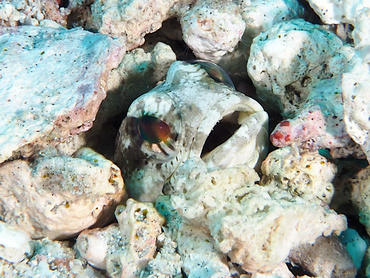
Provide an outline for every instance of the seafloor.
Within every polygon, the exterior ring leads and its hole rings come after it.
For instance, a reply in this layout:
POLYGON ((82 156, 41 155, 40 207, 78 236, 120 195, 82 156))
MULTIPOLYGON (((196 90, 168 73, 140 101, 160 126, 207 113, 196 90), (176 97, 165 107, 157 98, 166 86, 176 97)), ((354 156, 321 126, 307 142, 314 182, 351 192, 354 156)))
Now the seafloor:
POLYGON ((0 4, 0 207, 0 277, 240 277, 244 278, 341 277, 370 277, 370 167, 370 100, 368 91, 370 87, 370 5, 369 1, 307 0, 220 0, 2 0, 0 4))

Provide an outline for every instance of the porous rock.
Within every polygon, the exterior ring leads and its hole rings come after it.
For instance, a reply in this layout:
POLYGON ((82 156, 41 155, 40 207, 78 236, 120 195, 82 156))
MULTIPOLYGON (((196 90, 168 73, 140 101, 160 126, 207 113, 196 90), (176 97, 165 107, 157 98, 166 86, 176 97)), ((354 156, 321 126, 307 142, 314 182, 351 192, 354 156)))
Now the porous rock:
POLYGON ((107 1, 103 0, 97 0, 91 7, 91 21, 87 28, 98 30, 100 33, 107 34, 114 37, 119 37, 125 39, 128 50, 131 50, 143 44, 145 35, 156 31, 162 26, 162 22, 176 14, 180 8, 194 1, 192 0, 182 1, 176 0, 157 1, 147 0, 136 0, 132 1, 120 0, 111 0, 107 1))
POLYGON ((194 157, 185 162, 172 177, 168 185, 171 189, 171 204, 184 219, 188 223, 208 229, 214 240, 216 248, 227 255, 231 261, 240 265, 244 270, 249 271, 269 272, 286 259, 290 250, 305 243, 313 243, 317 237, 323 235, 337 234, 346 229, 347 225, 345 216, 336 214, 333 210, 303 199, 273 185, 256 185, 259 178, 254 170, 246 166, 232 167, 233 168, 207 170, 204 162, 199 158, 194 157))
POLYGON ((183 262, 183 271, 190 277, 208 277, 223 278, 221 277, 229 278, 231 277, 230 270, 227 263, 227 256, 218 250, 209 231, 203 227, 198 227, 184 223, 178 227, 177 235, 176 239, 178 244, 178 251, 182 258, 183 262))
POLYGON ((170 276, 176 278, 182 278, 181 268, 183 264, 182 258, 178 253, 178 244, 172 240, 170 236, 166 230, 157 237, 157 252, 154 258, 149 261, 147 266, 141 273, 142 277, 146 277, 151 278, 161 277, 165 278, 170 276))
POLYGON ((239 8, 237 5, 230 1, 226 5, 223 1, 200 0, 183 14, 180 21, 183 33, 183 39, 192 50, 197 57, 200 58, 217 62, 221 59, 222 56, 229 52, 232 52, 242 37, 246 25, 242 18, 239 8))
POLYGON ((35 252, 27 259, 19 263, 10 263, 0 259, 0 277, 22 277, 26 278, 41 277, 53 277, 57 278, 70 277, 92 278, 90 277, 103 278, 105 276, 89 265, 81 258, 77 258, 77 254, 71 248, 67 246, 68 242, 52 241, 47 239, 37 240, 32 241, 35 252))
POLYGON ((296 19, 280 23, 276 25, 254 38, 251 48, 250 57, 248 61, 247 68, 248 74, 252 80, 258 95, 269 107, 277 109, 285 117, 291 117, 295 115, 299 109, 304 103, 314 84, 323 79, 333 78, 339 75, 343 72, 343 64, 348 62, 347 56, 339 51, 342 46, 341 40, 334 34, 326 30, 321 26, 312 24, 301 19, 296 19), (337 61, 331 63, 334 58, 337 61), (342 67, 338 67, 341 63, 342 67))
POLYGON ((369 138, 370 124, 370 100, 368 90, 370 83, 370 70, 368 64, 370 60, 370 46, 367 46, 356 52, 351 61, 346 72, 342 76, 342 89, 344 120, 346 125, 346 129, 348 133, 355 142, 360 145, 368 160, 370 163, 370 142, 369 138))
POLYGON ((251 38, 255 37, 264 31, 279 23, 300 17, 303 13, 303 7, 299 3, 299 1, 293 0, 262 0, 264 1, 256 0, 250 1, 239 1, 240 8, 242 17, 246 24, 245 35, 251 38))
POLYGON ((118 203, 125 201, 126 197, 119 168, 102 156, 87 148, 84 148, 75 153, 73 157, 63 156, 39 157, 32 163, 23 160, 19 160, 3 163, 0 167, 0 211, 1 219, 10 224, 15 225, 28 232, 32 238, 47 237, 51 239, 68 238, 93 225, 102 225, 112 220, 115 207, 118 203))
POLYGON ((368 234, 370 235, 370 205, 369 201, 370 187, 370 165, 359 172, 351 181, 352 190, 351 195, 351 200, 353 205, 356 209, 358 214, 360 223, 364 225, 366 229, 368 234))
MULTIPOLYGON (((67 18, 71 11, 68 9, 60 8, 56 0, 20 0, 16 1, 12 0, 5 0, 0 3, 0 26, 10 26, 29 25, 38 26, 44 19, 51 20, 65 26, 67 25, 67 18)), ((75 2, 75 0, 71 0, 71 2, 75 2)))
POLYGON ((1 245, 0 254, 0 258, 12 263, 18 263, 25 259, 27 256, 32 255, 33 251, 33 245, 30 238, 29 234, 25 232, 14 226, 8 224, 0 220, 0 247, 1 245))
POLYGON ((345 278, 352 278, 356 277, 357 271, 355 266, 352 261, 352 259, 348 252, 337 236, 321 236, 312 244, 308 243, 300 246, 292 250, 289 255, 290 260, 295 264, 302 266, 307 271, 316 277, 345 278))
POLYGON ((286 119, 278 124, 270 135, 270 139, 273 145, 277 147, 282 147, 294 145, 304 151, 313 151, 326 148, 334 158, 346 157, 352 155, 356 157, 360 157, 364 156, 360 146, 353 141, 350 135, 347 131, 344 114, 341 81, 339 77, 335 79, 324 79, 315 84, 312 89, 301 109, 298 110, 296 116, 290 119, 286 119))
POLYGON ((263 174, 262 184, 268 184, 272 183, 282 189, 289 191, 292 196, 299 196, 310 201, 319 201, 318 203, 330 204, 334 194, 334 187, 332 183, 333 180, 337 171, 336 165, 328 160, 317 152, 307 152, 299 154, 298 150, 291 149, 289 146, 285 148, 281 148, 271 152, 262 164, 261 170, 263 174))
MULTIPOLYGON (((228 263, 226 255, 216 248, 214 241, 208 229, 200 226, 195 226, 189 223, 185 218, 181 217, 177 211, 172 207, 170 196, 166 195, 160 195, 156 200, 155 206, 160 213, 166 217, 165 231, 167 231, 169 235, 177 244, 177 248, 178 252, 181 256, 182 262, 182 269, 188 277, 222 277, 227 278, 231 277, 232 272, 228 263)), ((239 271, 235 270, 233 271, 239 274, 239 271)))
POLYGON ((118 65, 124 53, 124 48, 121 42, 100 34, 95 34, 79 29, 66 30, 35 26, 24 26, 11 28, 0 27, 0 83, 0 93, 1 97, 0 108, 3 114, 0 120, 0 162, 19 156, 30 156, 47 144, 57 144, 69 136, 88 130, 91 126, 101 102, 105 97, 106 82, 110 70, 118 65))
POLYGON ((147 265, 149 261, 153 258, 157 249, 156 239, 162 233, 161 228, 164 223, 164 218, 156 211, 151 203, 141 203, 129 198, 125 206, 121 205, 116 208, 115 214, 118 222, 118 226, 113 224, 103 229, 99 229, 85 230, 78 236, 76 246, 81 256, 85 259, 92 265, 106 270, 110 277, 122 277, 120 278, 138 277, 147 265))
POLYGON ((354 44, 355 48, 359 50, 363 48, 365 48, 370 45, 370 4, 368 8, 364 8, 362 9, 356 13, 355 22, 355 28, 353 31, 353 36, 354 44))
POLYGON ((75 247, 78 251, 81 257, 85 259, 89 264, 95 268, 105 270, 107 261, 106 259, 109 254, 114 254, 118 250, 122 248, 122 244, 120 244, 121 238, 119 228, 117 224, 111 224, 106 227, 102 228, 96 228, 83 230, 78 236, 77 238, 75 247))
POLYGON ((354 24, 355 18, 360 10, 366 7, 370 9, 370 2, 366 0, 350 1, 352 0, 307 0, 312 8, 320 17, 322 21, 326 24, 332 24, 347 23, 354 24))

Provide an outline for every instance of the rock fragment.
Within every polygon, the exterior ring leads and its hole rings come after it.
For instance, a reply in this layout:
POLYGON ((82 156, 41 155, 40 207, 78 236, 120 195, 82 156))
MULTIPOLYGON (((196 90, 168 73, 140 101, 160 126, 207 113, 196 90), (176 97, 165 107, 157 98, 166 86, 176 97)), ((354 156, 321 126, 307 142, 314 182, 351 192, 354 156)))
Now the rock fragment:
POLYGON ((205 0, 200 0, 183 14, 181 18, 181 23, 183 34, 183 39, 191 49, 193 49, 195 55, 199 58, 218 62, 222 56, 229 52, 232 52, 240 40, 244 32, 246 23, 243 20, 238 6, 232 2, 225 3, 217 1, 205 0))
POLYGON ((174 16, 180 7, 190 4, 193 0, 180 1, 178 0, 168 0, 159 2, 148 0, 135 0, 131 1, 119 0, 111 0, 107 1, 103 0, 97 0, 91 7, 91 20, 87 28, 94 29, 104 34, 125 39, 127 45, 127 49, 131 50, 143 44, 145 35, 156 31, 162 26, 162 22, 171 17, 174 16))
POLYGON ((15 225, 28 232, 32 238, 48 237, 50 239, 70 238, 79 232, 93 225, 103 225, 112 220, 114 210, 116 205, 125 201, 126 197, 119 168, 102 156, 87 148, 83 148, 73 155, 75 157, 63 156, 39 157, 32 163, 20 160, 3 163, 0 167, 0 213, 1 219, 10 224, 15 225))
POLYGON ((337 236, 322 236, 317 238, 314 244, 307 243, 296 248, 290 252, 289 257, 294 263, 301 266, 315 277, 347 278, 352 278, 356 277, 357 271, 355 266, 352 261, 352 259, 345 247, 342 245, 337 236))
POLYGON ((364 169, 357 173, 357 174, 351 181, 352 190, 351 195, 351 200, 353 205, 356 209, 359 216, 360 223, 364 225, 366 229, 368 234, 370 235, 370 201, 369 197, 370 193, 370 165, 364 169))
POLYGON ((82 259, 77 256, 73 249, 67 246, 66 242, 56 241, 52 241, 48 239, 44 239, 40 240, 36 240, 32 241, 35 250, 33 254, 31 254, 29 258, 19 263, 10 263, 4 260, 0 260, 0 277, 20 277, 24 278, 45 277, 61 278, 66 277, 90 278, 92 277, 101 278, 106 277, 101 273, 93 268, 82 259))
POLYGON ((14 226, 8 224, 4 222, 0 221, 0 258, 1 258, 11 263, 18 263, 25 259, 26 255, 32 255, 33 251, 33 245, 30 238, 29 234, 21 230, 14 226))
POLYGON ((245 270, 251 272, 267 272, 271 271, 286 259, 290 250, 305 243, 313 243, 317 237, 323 235, 338 234, 347 228, 346 218, 314 201, 304 199, 279 188, 275 184, 259 185, 255 183, 260 179, 254 170, 244 165, 225 169, 207 169, 204 162, 194 157, 184 163, 172 177, 169 184, 172 188, 170 197, 172 206, 185 221, 192 224, 194 228, 201 227, 209 230, 217 249, 228 256, 233 263, 237 263, 245 270))
POLYGON ((273 183, 280 188, 286 190, 294 196, 299 196, 304 199, 312 201, 318 201, 318 204, 322 203, 328 205, 330 204, 334 194, 334 187, 332 183, 333 180, 337 171, 336 165, 328 160, 317 152, 308 152, 299 154, 297 150, 288 147, 275 150, 269 154, 262 164, 261 170, 264 173, 262 181, 263 184, 273 183))
POLYGON ((319 80, 331 78, 340 75, 343 71, 343 64, 349 61, 346 56, 339 51, 342 46, 341 40, 334 34, 326 30, 321 26, 312 24, 301 19, 296 19, 277 24, 254 38, 251 48, 250 57, 248 61, 247 68, 248 74, 252 80, 256 88, 258 96, 268 105, 282 113, 283 117, 293 117, 305 101, 314 84, 319 80), (337 63, 330 63, 334 58, 337 63), (338 64, 342 64, 339 68, 338 64))
POLYGON ((1 98, 0 109, 3 115, 0 120, 0 163, 10 158, 30 156, 49 143, 55 145, 64 140, 70 135, 76 134, 88 130, 91 126, 101 102, 105 97, 106 82, 110 70, 118 65, 124 53, 124 48, 121 42, 100 34, 95 34, 79 29, 66 30, 35 26, 23 26, 11 28, 0 27, 0 94, 1 98))
POLYGON ((118 226, 113 224, 103 229, 98 229, 86 230, 79 235, 76 245, 81 255, 92 265, 106 270, 110 277, 119 277, 124 278, 135 277, 139 277, 140 272, 144 270, 150 260, 154 258, 157 247, 156 239, 161 233, 161 228, 164 223, 164 218, 154 208, 152 204, 148 203, 141 203, 129 198, 125 206, 121 205, 117 207, 115 214, 118 222, 118 226))
POLYGON ((344 119, 346 126, 346 130, 354 141, 361 146, 361 148, 366 155, 369 162, 370 162, 370 136, 369 138, 370 130, 370 100, 368 90, 370 84, 369 80, 370 74, 370 70, 368 64, 370 60, 370 53, 369 55, 370 45, 356 52, 357 53, 353 57, 346 73, 342 74, 342 90, 344 119))

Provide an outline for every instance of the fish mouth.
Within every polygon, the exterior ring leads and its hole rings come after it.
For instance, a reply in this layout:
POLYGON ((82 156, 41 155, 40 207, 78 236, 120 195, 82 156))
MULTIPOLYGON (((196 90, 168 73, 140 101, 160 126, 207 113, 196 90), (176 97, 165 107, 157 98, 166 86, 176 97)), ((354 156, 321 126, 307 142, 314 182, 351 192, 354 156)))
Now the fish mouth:
POLYGON ((224 143, 231 138, 234 134, 241 126, 239 122, 238 123, 238 118, 241 112, 239 110, 225 116, 219 121, 216 124, 208 136, 203 146, 201 153, 201 158, 205 156, 213 150, 224 143))
POLYGON ((240 165, 247 165, 252 168, 258 169, 262 161, 267 154, 268 130, 267 124, 268 122, 268 114, 264 111, 251 111, 247 109, 236 109, 238 110, 229 109, 214 125, 204 140, 200 155, 201 159, 206 162, 208 168, 214 168, 216 167, 224 169, 240 165))

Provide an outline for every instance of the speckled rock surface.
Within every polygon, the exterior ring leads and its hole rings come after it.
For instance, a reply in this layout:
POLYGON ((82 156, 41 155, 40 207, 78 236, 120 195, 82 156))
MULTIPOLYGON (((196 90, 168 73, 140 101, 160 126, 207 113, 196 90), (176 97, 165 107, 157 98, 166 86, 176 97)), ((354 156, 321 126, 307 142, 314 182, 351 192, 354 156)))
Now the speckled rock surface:
POLYGON ((368 8, 364 8, 359 11, 356 13, 355 22, 355 29, 353 30, 353 34, 354 44, 355 48, 359 50, 370 45, 370 3, 368 8))
POLYGON ((346 124, 346 130, 353 140, 360 145, 364 153, 366 154, 368 161, 370 161, 370 142, 369 138, 370 128, 370 100, 368 92, 368 89, 370 85, 370 70, 367 63, 370 61, 370 45, 365 48, 356 52, 351 61, 351 63, 348 67, 348 71, 342 75, 343 103, 344 120, 346 124))
POLYGON ((368 234, 370 235, 370 205, 369 201, 370 187, 370 168, 369 166, 359 172, 351 181, 352 189, 351 196, 351 200, 354 206, 357 210, 359 217, 359 221, 363 224, 366 229, 368 234))
POLYGON ((171 276, 175 278, 183 278, 182 271, 183 261, 181 256, 178 253, 178 244, 173 240, 171 238, 166 229, 164 232, 157 237, 157 252, 154 257, 154 258, 150 260, 145 268, 141 273, 142 277, 154 278, 159 277, 163 277, 163 278, 171 276))
POLYGON ((175 15, 181 7, 191 3, 193 0, 182 1, 176 0, 157 1, 143 0, 136 0, 128 2, 124 0, 111 0, 107 1, 99 0, 94 2, 91 8, 92 12, 90 26, 87 27, 100 31, 98 33, 107 34, 114 37, 120 37, 125 39, 128 51, 144 44, 144 36, 157 30, 161 27, 163 21, 175 15))
POLYGON ((356 277, 357 271, 348 252, 344 246, 339 240, 337 236, 321 236, 312 244, 305 244, 298 247, 290 252, 289 257, 293 262, 304 267, 309 272, 316 277, 346 278, 352 278, 356 277))
MULTIPOLYGON (((70 9, 60 8, 58 4, 57 0, 3 0, 0 4, 0 26, 8 26, 30 25, 37 26, 44 20, 51 20, 66 27, 67 24, 67 16, 71 13, 70 9)), ((70 0, 71 4, 80 0, 70 0)))
POLYGON ((157 247, 156 239, 161 233, 161 228, 165 220, 153 207, 151 203, 141 203, 129 198, 125 206, 122 205, 117 207, 115 214, 118 222, 118 227, 114 224, 104 229, 98 229, 86 230, 80 234, 77 240, 77 248, 79 252, 90 264, 102 269, 106 269, 110 277, 139 277, 140 272, 144 270, 150 260, 154 257, 157 247))
POLYGON ((75 153, 73 157, 61 156, 39 157, 32 164, 23 160, 19 160, 3 163, 0 167, 0 209, 1 219, 26 231, 34 238, 47 237, 51 239, 72 237, 81 231, 95 224, 100 225, 107 223, 112 219, 115 206, 126 199, 123 183, 119 168, 110 161, 90 149, 84 148, 75 153))
POLYGON ((0 27, 0 74, 1 78, 0 95, 2 99, 0 109, 4 115, 0 120, 0 163, 14 156, 30 156, 39 148, 47 144, 56 144, 70 135, 77 134, 90 128, 94 119, 100 104, 105 95, 107 76, 110 70, 118 65, 124 52, 122 44, 104 35, 94 34, 80 29, 64 30, 43 27, 23 26, 11 28, 0 27))
POLYGON ((308 0, 309 4, 320 17, 323 22, 327 24, 349 23, 352 24, 355 22, 355 18, 358 12, 365 7, 370 8, 370 2, 367 0, 359 0, 355 1, 347 0, 308 0))
POLYGON ((257 36, 253 41, 247 67, 248 74, 252 80, 258 95, 269 107, 277 109, 285 117, 291 117, 295 115, 299 109, 304 103, 313 85, 322 79, 332 78, 339 75, 343 72, 343 66, 339 67, 337 65, 348 61, 346 56, 339 51, 342 46, 341 40, 334 34, 327 31, 321 26, 312 24, 301 19, 297 19, 278 24, 257 36))
POLYGON ((262 0, 264 1, 256 0, 249 1, 239 1, 239 5, 241 10, 241 14, 243 19, 246 23, 246 27, 245 34, 249 37, 254 38, 262 32, 281 22, 290 20, 299 17, 303 15, 303 8, 298 1, 294 0, 262 0))
POLYGON ((201 0, 196 2, 193 6, 184 13, 181 18, 181 23, 184 40, 198 58, 209 60, 217 62, 228 52, 232 52, 242 37, 246 25, 242 18, 238 5, 237 5, 230 1, 226 6, 222 1, 201 0))
POLYGON ((325 148, 329 150, 333 158, 346 157, 353 154, 356 157, 363 157, 361 147, 354 142, 348 133, 344 114, 341 79, 336 79, 327 79, 320 81, 314 85, 303 106, 294 118, 284 120, 278 124, 270 135, 270 139, 273 145, 277 147, 282 147, 294 145, 305 151, 312 151, 325 148))
POLYGON ((33 241, 35 252, 27 259, 19 263, 9 263, 3 260, 0 260, 0 277, 20 277, 24 278, 47 277, 59 278, 68 277, 72 277, 89 278, 93 277, 97 278, 101 278, 105 277, 100 272, 93 268, 80 258, 76 258, 76 253, 65 243, 57 241, 52 241, 48 239, 33 241))
POLYGON ((355 229, 349 228, 348 229, 341 233, 339 238, 341 242, 345 247, 352 258, 353 264, 355 265, 356 269, 360 269, 368 246, 366 242, 363 237, 363 234, 361 237, 359 234, 355 229))
POLYGON ((292 196, 299 196, 304 199, 313 202, 317 201, 329 205, 334 195, 334 187, 332 183, 333 180, 337 171, 336 165, 328 160, 317 152, 308 152, 299 154, 298 150, 291 149, 290 147, 285 148, 281 148, 271 152, 262 164, 261 170, 263 174, 262 184, 273 184, 282 189, 289 191, 292 196))
POLYGON ((29 234, 21 230, 17 227, 8 224, 4 222, 0 221, 0 247, 1 245, 0 254, 0 258, 5 260, 11 263, 18 263, 25 259, 29 255, 33 254, 33 245, 30 238, 29 234))
MULTIPOLYGON (((233 272, 230 270, 231 266, 228 264, 226 255, 216 248, 212 237, 208 229, 204 227, 191 225, 185 218, 181 217, 177 211, 173 207, 171 203, 170 196, 166 195, 160 195, 156 200, 155 206, 159 212, 163 214, 166 218, 165 231, 167 231, 169 235, 177 244, 177 248, 176 249, 181 257, 182 265, 181 263, 182 269, 188 277, 222 277, 226 278, 230 277, 233 272)), ((235 275, 240 273, 236 270, 234 270, 235 275)))
POLYGON ((221 169, 207 170, 205 163, 198 158, 193 158, 184 163, 172 177, 168 185, 172 207, 189 223, 196 227, 200 226, 208 229, 218 250, 228 255, 231 261, 238 264, 246 271, 269 272, 286 259, 291 249, 303 244, 314 242, 316 238, 322 235, 338 234, 347 228, 345 215, 338 215, 333 211, 312 201, 308 201, 297 196, 293 196, 285 190, 280 189, 273 184, 269 185, 256 185, 259 178, 255 171, 246 166, 235 167, 222 170, 221 169))
POLYGON ((119 230, 118 224, 112 224, 108 226, 103 228, 87 229, 82 231, 77 238, 75 247, 78 251, 81 257, 86 260, 89 264, 95 268, 106 270, 107 258, 108 254, 112 254, 117 252, 122 247, 122 243, 120 243, 122 237, 119 230))

